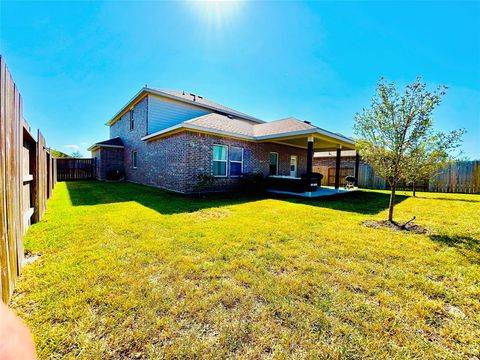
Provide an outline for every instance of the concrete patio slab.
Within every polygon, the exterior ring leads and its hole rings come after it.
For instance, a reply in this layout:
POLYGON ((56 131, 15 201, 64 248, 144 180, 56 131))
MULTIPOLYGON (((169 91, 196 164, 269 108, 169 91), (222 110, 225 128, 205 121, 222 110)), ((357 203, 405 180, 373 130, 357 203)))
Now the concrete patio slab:
POLYGON ((330 187, 322 186, 318 190, 311 192, 307 192, 301 193, 285 191, 280 190, 268 189, 265 191, 272 193, 285 195, 289 195, 299 197, 309 198, 313 198, 325 196, 333 196, 331 195, 341 194, 357 190, 359 188, 354 188, 349 190, 343 189, 335 189, 334 187, 330 187))

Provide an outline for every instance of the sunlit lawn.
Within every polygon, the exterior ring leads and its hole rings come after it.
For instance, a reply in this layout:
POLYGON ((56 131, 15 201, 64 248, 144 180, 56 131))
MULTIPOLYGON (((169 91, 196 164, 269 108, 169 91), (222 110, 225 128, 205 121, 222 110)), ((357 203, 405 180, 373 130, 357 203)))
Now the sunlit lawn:
POLYGON ((313 200, 225 197, 202 199, 185 197, 138 185, 91 182, 58 183, 43 221, 31 227, 26 238, 26 250, 41 255, 40 259, 24 268, 11 304, 33 331, 39 358, 225 358, 230 357, 263 358, 474 358, 480 355, 480 195, 436 194, 421 193, 415 198, 400 195, 395 218, 405 221, 416 214, 418 223, 430 229, 430 235, 407 234, 385 229, 371 229, 360 224, 365 220, 386 218, 387 192, 360 191, 343 196, 313 200))

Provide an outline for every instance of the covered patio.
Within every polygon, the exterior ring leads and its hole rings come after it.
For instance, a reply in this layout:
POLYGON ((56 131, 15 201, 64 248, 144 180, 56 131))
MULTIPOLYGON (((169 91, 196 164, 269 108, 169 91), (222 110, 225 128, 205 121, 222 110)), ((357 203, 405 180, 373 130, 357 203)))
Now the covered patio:
MULTIPOLYGON (((283 178, 293 181, 301 182, 306 180, 309 185, 302 191, 288 191, 288 189, 278 188, 273 187, 266 190, 275 193, 279 193, 307 197, 328 196, 352 190, 344 190, 340 189, 340 174, 342 151, 355 150, 355 142, 351 139, 339 134, 320 128, 311 126, 311 128, 285 134, 277 134, 259 137, 258 140, 266 142, 273 142, 304 149, 307 154, 307 161, 305 169, 299 169, 302 176, 284 176, 283 178), (315 185, 317 179, 317 175, 313 173, 313 158, 315 152, 327 152, 336 152, 335 163, 335 183, 333 188, 327 187, 321 187, 321 180, 315 185)), ((360 157, 357 152, 355 159, 354 181, 353 186, 355 190, 358 186, 358 176, 360 157)), ((296 166, 296 164, 291 163, 291 167, 296 166)), ((324 179, 328 174, 322 174, 324 179)))

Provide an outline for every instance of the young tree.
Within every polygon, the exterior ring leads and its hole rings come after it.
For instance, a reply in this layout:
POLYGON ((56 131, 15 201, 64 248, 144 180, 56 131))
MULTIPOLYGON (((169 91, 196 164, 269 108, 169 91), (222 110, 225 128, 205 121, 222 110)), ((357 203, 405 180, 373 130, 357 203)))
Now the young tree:
POLYGON ((54 149, 50 149, 51 155, 56 158, 70 158, 71 156, 67 154, 54 149))
POLYGON ((82 153, 78 151, 75 151, 70 155, 74 158, 83 158, 83 157, 82 153))
MULTIPOLYGON (((387 181, 391 189, 388 220, 393 222, 393 216, 396 188, 399 181, 409 181, 409 176, 413 173, 413 169, 418 168, 417 155, 422 154, 422 149, 426 148, 425 153, 429 155, 434 153, 429 150, 431 145, 436 143, 440 144, 445 143, 447 138, 454 138, 453 133, 435 133, 433 129, 432 114, 435 108, 439 105, 447 87, 442 85, 432 92, 428 91, 425 84, 418 78, 411 84, 407 85, 403 94, 399 93, 393 83, 386 82, 382 77, 377 85, 376 93, 372 99, 370 107, 355 115, 355 132, 358 138, 357 143, 357 149, 362 156, 372 167, 375 173, 387 181)), ((433 146, 434 149, 438 150, 438 146, 433 146)))

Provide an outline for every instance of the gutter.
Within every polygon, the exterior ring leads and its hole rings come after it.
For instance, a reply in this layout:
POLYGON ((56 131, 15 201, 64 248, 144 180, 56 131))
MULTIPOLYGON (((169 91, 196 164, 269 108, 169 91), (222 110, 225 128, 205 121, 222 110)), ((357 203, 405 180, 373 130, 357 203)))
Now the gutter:
POLYGON ((124 148, 124 146, 116 145, 109 145, 99 144, 95 144, 88 148, 87 147, 87 151, 91 151, 97 148, 103 147, 114 148, 124 148))
POLYGON ((293 132, 287 132, 269 135, 260 136, 255 138, 255 140, 263 140, 274 139, 278 137, 292 136, 301 135, 318 134, 330 137, 335 139, 341 141, 354 145, 356 144, 353 140, 339 135, 325 130, 320 128, 301 130, 293 132))

